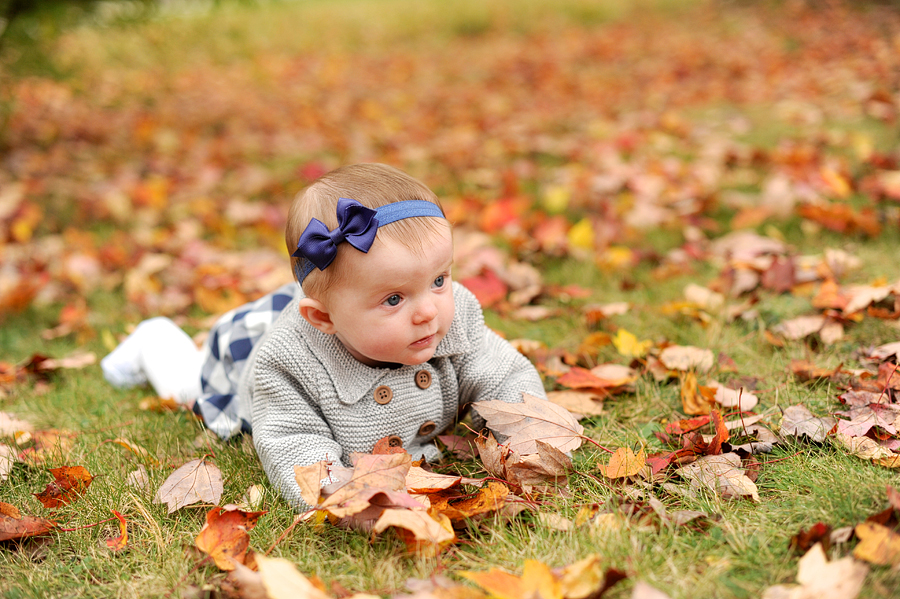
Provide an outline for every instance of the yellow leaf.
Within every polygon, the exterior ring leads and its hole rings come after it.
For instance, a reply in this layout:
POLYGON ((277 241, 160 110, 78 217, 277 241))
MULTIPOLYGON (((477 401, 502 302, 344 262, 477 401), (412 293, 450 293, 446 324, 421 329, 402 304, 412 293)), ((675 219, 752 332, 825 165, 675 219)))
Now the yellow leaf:
POLYGON ((594 235, 593 224, 589 219, 585 218, 572 226, 567 235, 569 245, 573 248, 585 250, 593 250, 594 246, 594 235))
POLYGON ((681 380, 682 384, 680 393, 684 412, 689 415, 701 415, 710 413, 712 410, 712 402, 701 392, 706 388, 699 386, 696 375, 692 370, 681 374, 681 380))
POLYGON ((619 328, 613 340, 613 344, 616 348, 619 354, 628 357, 633 357, 640 358, 647 354, 647 353, 654 343, 650 340, 638 341, 636 336, 623 328, 619 328))
POLYGON ((564 186, 553 186, 547 189, 542 199, 543 206, 549 213, 554 214, 562 213, 567 209, 571 195, 570 190, 564 186))
POLYGON ((853 552, 853 557, 877 565, 889 565, 894 566, 900 564, 900 536, 885 526, 872 522, 863 522, 855 527, 855 532, 860 541, 853 552))
POLYGON ((620 447, 611 457, 608 465, 599 464, 598 469, 603 475, 609 478, 622 478, 636 475, 642 469, 646 462, 645 453, 643 447, 636 456, 628 447, 620 447))
POLYGON ((597 262, 600 267, 605 269, 618 270, 624 269, 630 267, 634 261, 634 253, 630 248, 623 246, 610 246, 598 257, 597 262))

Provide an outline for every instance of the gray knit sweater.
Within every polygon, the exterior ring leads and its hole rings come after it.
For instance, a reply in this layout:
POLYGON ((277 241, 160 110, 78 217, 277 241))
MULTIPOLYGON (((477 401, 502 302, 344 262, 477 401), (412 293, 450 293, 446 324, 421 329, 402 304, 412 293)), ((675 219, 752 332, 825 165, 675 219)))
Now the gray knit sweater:
POLYGON ((522 402, 522 392, 546 399, 539 375, 527 359, 485 325, 482 310, 476 298, 458 283, 454 283, 455 313, 449 331, 437 347, 434 357, 425 364, 392 368, 374 368, 358 362, 335 337, 318 331, 299 315, 296 297, 285 309, 265 337, 256 345, 242 376, 238 397, 243 415, 251 421, 254 444, 268 479, 296 509, 306 509, 294 477, 294 465, 309 465, 324 459, 348 465, 351 452, 371 452, 376 441, 390 435, 397 435, 414 458, 438 459, 440 455, 433 438, 456 422, 460 409, 473 402, 496 399, 512 403, 522 402))

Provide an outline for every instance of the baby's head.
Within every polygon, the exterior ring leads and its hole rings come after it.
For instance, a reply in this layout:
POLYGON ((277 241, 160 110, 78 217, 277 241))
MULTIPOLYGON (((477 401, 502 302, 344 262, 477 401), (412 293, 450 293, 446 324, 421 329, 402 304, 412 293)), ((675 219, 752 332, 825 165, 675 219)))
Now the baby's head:
POLYGON ((286 239, 294 273, 306 296, 300 302, 300 312, 313 326, 326 333, 335 334, 356 359, 369 365, 416 364, 429 360, 449 327, 454 311, 449 269, 452 262, 452 238, 435 194, 425 185, 395 168, 378 164, 359 164, 340 168, 321 177, 296 198, 289 212, 286 239), (338 212, 344 216, 346 239, 338 234, 338 244, 333 244, 339 223, 338 212), (378 226, 367 226, 373 214, 371 210, 377 210, 378 226))

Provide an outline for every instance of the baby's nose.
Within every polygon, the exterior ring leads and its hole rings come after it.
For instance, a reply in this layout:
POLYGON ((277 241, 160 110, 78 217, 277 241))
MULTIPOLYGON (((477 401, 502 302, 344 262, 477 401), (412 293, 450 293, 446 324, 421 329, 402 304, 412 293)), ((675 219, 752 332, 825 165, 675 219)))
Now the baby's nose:
POLYGON ((437 313, 437 308, 434 302, 430 301, 424 301, 420 303, 415 312, 414 317, 416 323, 424 323, 429 321, 436 317, 437 313))

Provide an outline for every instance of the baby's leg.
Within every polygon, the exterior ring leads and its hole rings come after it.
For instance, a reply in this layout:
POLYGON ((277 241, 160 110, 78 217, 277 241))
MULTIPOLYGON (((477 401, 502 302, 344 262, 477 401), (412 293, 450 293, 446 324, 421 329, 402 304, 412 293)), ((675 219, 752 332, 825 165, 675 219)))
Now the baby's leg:
POLYGON ((149 382, 160 397, 175 399, 178 403, 188 403, 200 395, 201 352, 196 347, 190 337, 168 318, 156 317, 143 322, 112 352, 100 362, 105 377, 112 385, 125 388, 141 385, 149 382))

